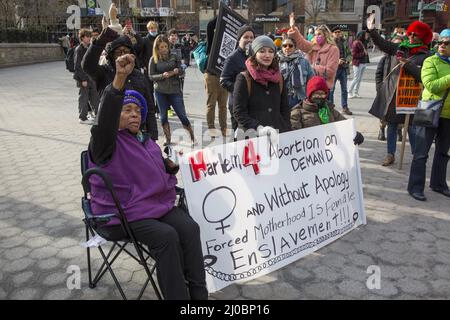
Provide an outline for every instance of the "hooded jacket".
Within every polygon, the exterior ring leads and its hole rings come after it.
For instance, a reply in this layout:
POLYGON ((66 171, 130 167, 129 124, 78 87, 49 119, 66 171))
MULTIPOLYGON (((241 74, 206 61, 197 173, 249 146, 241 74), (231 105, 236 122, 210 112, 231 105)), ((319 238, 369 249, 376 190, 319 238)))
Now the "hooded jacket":
MULTIPOLYGON (((126 36, 118 37, 117 33, 107 28, 101 34, 89 47, 82 61, 82 68, 96 83, 99 95, 102 95, 106 87, 113 81, 115 74, 115 63, 113 53, 116 48, 123 46, 130 48, 131 53, 135 53, 130 39, 126 36), (99 65, 98 63, 101 55, 106 46, 106 55, 107 65, 99 65), (107 47, 106 41, 115 38, 107 47)), ((135 68, 131 74, 127 78, 125 86, 125 90, 135 90, 139 92, 146 98, 148 109, 148 115, 145 123, 147 131, 153 140, 158 140, 158 134, 155 113, 155 106, 151 89, 143 74, 139 70, 135 68)))
MULTIPOLYGON (((450 64, 447 62, 441 59, 437 54, 426 59, 424 62, 421 74, 423 82, 424 88, 422 95, 422 100, 438 100, 443 99, 446 91, 450 86, 450 64)), ((447 96, 446 100, 440 114, 440 118, 450 119, 450 96, 447 96)))
MULTIPOLYGON (((315 104, 311 102, 306 98, 301 105, 300 103, 291 110, 291 121, 292 129, 294 130, 311 127, 315 126, 322 125, 318 112, 319 112, 319 107, 315 104)), ((335 108, 334 104, 328 106, 330 113, 330 123, 338 121, 346 120, 346 118, 339 113, 335 108)))

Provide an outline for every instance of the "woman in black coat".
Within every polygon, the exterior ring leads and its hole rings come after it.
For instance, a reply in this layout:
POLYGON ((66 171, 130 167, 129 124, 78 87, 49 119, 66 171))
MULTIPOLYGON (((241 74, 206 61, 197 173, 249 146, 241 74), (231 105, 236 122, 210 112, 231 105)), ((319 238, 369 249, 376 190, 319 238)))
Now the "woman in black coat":
MULTIPOLYGON (((135 54, 131 40, 126 36, 120 36, 110 28, 106 28, 101 33, 99 37, 92 42, 82 60, 82 68, 96 84, 100 97, 108 85, 113 81, 115 73, 115 62, 118 57, 128 53, 135 54), (99 59, 104 49, 107 53, 107 65, 99 65, 99 59)), ((147 117, 143 122, 141 129, 146 133, 154 140, 158 140, 158 135, 157 124, 155 114, 155 107, 153 97, 153 91, 150 87, 143 74, 136 68, 128 76, 126 86, 126 90, 135 90, 139 92, 145 97, 149 110, 147 117)))
MULTIPOLYGON (((432 37, 432 32, 430 27, 424 23, 417 21, 413 22, 407 29, 407 39, 399 43, 391 42, 382 38, 374 28, 374 24, 370 16, 367 22, 367 24, 371 38, 376 46, 390 57, 386 58, 386 62, 391 62, 385 64, 383 72, 384 77, 381 82, 377 81, 377 94, 369 113, 382 120, 385 120, 393 124, 404 123, 405 115, 396 113, 395 108, 398 81, 400 74, 400 67, 403 67, 406 73, 412 76, 416 81, 421 82, 421 68, 424 60, 431 55, 428 49, 428 45, 431 41, 432 37)), ((383 164, 389 165, 394 162, 395 145, 396 137, 395 130, 392 130, 390 137, 388 132, 388 153, 383 164)), ((412 152, 414 152, 415 142, 414 128, 410 121, 408 132, 412 152)))
POLYGON ((286 91, 276 58, 275 59, 276 48, 272 40, 266 36, 259 36, 252 43, 251 48, 252 50, 251 55, 246 62, 247 71, 240 74, 236 78, 233 97, 233 114, 238 123, 238 127, 245 132, 251 129, 256 130, 259 135, 267 134, 272 135, 276 135, 277 131, 281 132, 291 131, 290 116, 290 110, 288 104, 286 91))

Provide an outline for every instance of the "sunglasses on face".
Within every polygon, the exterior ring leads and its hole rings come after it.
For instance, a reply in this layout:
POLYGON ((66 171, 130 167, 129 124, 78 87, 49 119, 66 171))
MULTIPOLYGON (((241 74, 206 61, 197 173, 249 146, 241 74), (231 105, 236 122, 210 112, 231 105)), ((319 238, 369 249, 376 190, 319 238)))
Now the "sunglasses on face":
POLYGON ((292 44, 283 44, 282 46, 283 48, 290 47, 288 48, 292 48, 295 46, 292 44))
POLYGON ((450 41, 439 41, 436 43, 440 46, 441 45, 448 46, 450 43, 450 41))

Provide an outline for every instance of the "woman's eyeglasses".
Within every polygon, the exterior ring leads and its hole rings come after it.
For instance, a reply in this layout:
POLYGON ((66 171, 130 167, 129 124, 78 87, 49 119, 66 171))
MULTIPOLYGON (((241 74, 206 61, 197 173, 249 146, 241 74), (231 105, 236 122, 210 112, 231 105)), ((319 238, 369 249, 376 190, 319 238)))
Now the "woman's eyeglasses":
POLYGON ((442 45, 448 46, 450 43, 450 41, 438 41, 437 43, 439 46, 442 45))
POLYGON ((283 44, 282 46, 283 48, 290 47, 288 48, 292 48, 295 46, 292 44, 283 44))

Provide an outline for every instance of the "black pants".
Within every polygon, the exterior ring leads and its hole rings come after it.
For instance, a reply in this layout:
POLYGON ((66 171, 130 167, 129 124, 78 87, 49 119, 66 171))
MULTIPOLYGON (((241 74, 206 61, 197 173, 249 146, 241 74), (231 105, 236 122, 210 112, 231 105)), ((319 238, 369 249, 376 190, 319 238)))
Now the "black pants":
POLYGON ((450 119, 440 118, 439 124, 438 128, 429 128, 416 126, 416 138, 414 156, 411 166, 408 187, 408 191, 411 193, 423 193, 425 184, 426 172, 426 163, 428 158, 428 154, 434 139, 436 139, 434 156, 430 181, 430 186, 432 189, 443 190, 448 190, 448 186, 446 182, 447 165, 450 158, 448 154, 450 145, 450 119))
MULTIPOLYGON (((184 211, 175 207, 165 215, 158 219, 148 219, 132 222, 130 226, 135 235, 137 240, 148 246, 150 254, 156 260, 158 282, 160 286, 164 298, 170 300, 184 300, 188 299, 199 300, 206 300, 208 296, 206 285, 203 257, 200 239, 200 230, 198 224, 184 211)), ((111 240, 118 240, 124 237, 121 226, 113 226, 111 227, 104 227, 98 230, 99 234, 105 238, 111 240)))
POLYGON ((99 102, 99 97, 96 86, 94 81, 88 79, 88 86, 86 87, 82 86, 81 82, 77 82, 77 86, 79 86, 79 100, 78 98, 79 106, 78 105, 79 112, 79 119, 86 120, 90 108, 97 115, 99 102))
POLYGON ((234 116, 233 111, 233 93, 231 92, 229 92, 228 99, 228 108, 230 113, 230 117, 233 131, 234 133, 236 131, 238 127, 238 123, 234 116))

